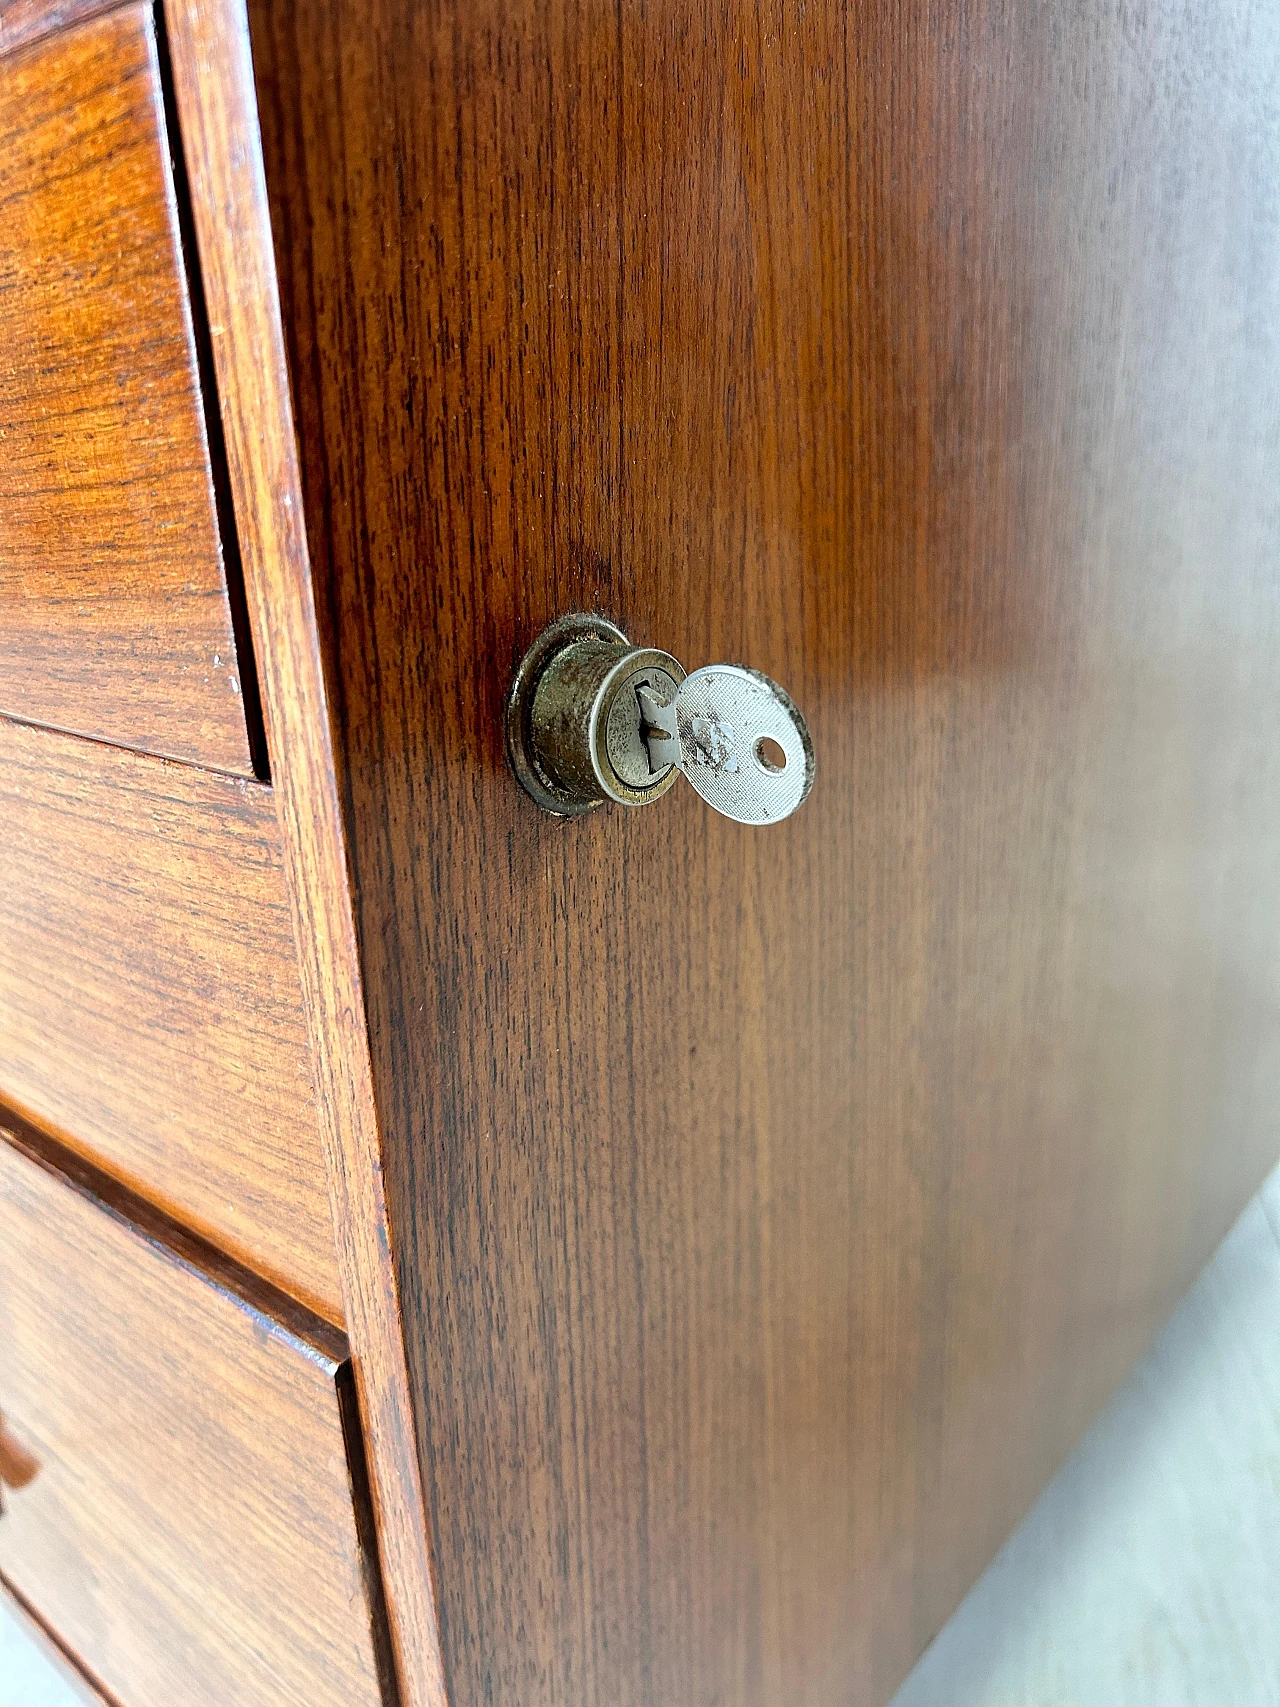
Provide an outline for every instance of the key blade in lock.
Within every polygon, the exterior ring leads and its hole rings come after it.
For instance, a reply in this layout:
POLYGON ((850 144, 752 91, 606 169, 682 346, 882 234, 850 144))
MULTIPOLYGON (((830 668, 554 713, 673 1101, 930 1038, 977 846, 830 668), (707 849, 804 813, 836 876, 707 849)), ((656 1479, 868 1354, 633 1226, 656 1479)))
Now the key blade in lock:
POLYGON ((656 774, 670 766, 682 766, 682 759, 674 701, 669 703, 658 695, 650 684, 641 682, 635 690, 640 710, 642 738, 648 751, 651 773, 656 774))

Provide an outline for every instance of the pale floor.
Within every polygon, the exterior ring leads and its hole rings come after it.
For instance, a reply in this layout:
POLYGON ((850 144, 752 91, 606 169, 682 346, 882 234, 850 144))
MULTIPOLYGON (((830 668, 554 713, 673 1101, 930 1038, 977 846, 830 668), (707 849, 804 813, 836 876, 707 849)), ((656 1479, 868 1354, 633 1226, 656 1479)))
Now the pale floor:
POLYGON ((33 1644, 23 1628, 15 1621, 6 1604, 0 1601, 0 1707, 85 1707, 85 1696, 71 1686, 40 1649, 33 1644))
MULTIPOLYGON (((1244 1216, 1153 1349, 962 1605, 894 1699, 893 1707, 1280 1707, 1280 1178, 1277 1173, 1244 1216)), ((0 1609, 0 1707, 78 1707, 79 1701, 8 1615, 0 1609)))
POLYGON ((894 1699, 892 1707, 1280 1707, 1280 1176, 1278 1172, 1249 1207, 1148 1355, 943 1630, 894 1699))

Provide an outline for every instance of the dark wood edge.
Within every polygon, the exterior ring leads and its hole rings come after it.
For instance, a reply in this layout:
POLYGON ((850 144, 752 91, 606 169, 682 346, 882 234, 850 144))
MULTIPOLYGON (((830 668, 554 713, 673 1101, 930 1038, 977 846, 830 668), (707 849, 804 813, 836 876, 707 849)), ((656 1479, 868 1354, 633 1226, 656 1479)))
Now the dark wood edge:
POLYGON ((220 1249, 75 1152, 9 1106, 0 1104, 0 1142, 80 1196, 173 1264, 185 1268, 253 1315, 259 1329, 283 1340, 312 1361, 319 1361, 334 1379, 350 1354, 345 1334, 287 1294, 225 1254, 220 1249))
POLYGON ((67 1681, 94 1707, 123 1707, 117 1698, 108 1691, 60 1639, 16 1586, 0 1571, 0 1592, 8 1609, 13 1613, 27 1634, 67 1681))
POLYGON ((222 412, 283 842, 286 873, 315 1066, 322 1141, 333 1209, 344 1303, 394 1655, 405 1707, 444 1707, 446 1700, 415 1422, 401 1323, 395 1247, 383 1176, 383 1135, 377 1114, 328 689, 318 646, 312 581, 247 20, 244 0, 165 0, 168 37, 222 412))
POLYGON ((271 782, 247 773, 196 762, 192 759, 173 756, 79 732, 54 723, 28 718, 9 710, 0 712, 0 730, 10 726, 36 731, 58 741, 73 741, 83 746, 103 748, 135 758, 147 765, 171 767, 223 781, 244 789, 271 793, 271 782))
POLYGON ((0 58, 6 57, 20 49, 39 43, 56 32, 121 6, 127 0, 31 0, 27 5, 10 9, 18 11, 20 22, 14 23, 0 16, 0 58))

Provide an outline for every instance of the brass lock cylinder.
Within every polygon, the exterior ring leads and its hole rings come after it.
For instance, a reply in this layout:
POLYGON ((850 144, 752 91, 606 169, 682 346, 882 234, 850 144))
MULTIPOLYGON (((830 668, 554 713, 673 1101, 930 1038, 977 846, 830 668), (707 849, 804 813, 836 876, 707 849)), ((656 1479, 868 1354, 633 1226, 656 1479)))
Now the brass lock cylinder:
POLYGON ((549 626, 524 658, 508 702, 507 743, 512 764, 525 788, 547 809, 562 815, 577 815, 609 800, 628 805, 646 805, 668 791, 679 773, 674 763, 654 768, 643 735, 638 689, 644 687, 670 702, 686 675, 674 657, 658 649, 633 647, 621 630, 605 619, 574 614, 549 626))

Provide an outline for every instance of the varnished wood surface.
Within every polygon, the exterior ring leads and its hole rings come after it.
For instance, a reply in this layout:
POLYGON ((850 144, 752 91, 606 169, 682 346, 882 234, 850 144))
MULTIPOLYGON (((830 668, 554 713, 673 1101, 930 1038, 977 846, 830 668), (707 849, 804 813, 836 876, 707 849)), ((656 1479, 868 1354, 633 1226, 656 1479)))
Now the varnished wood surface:
POLYGON ((1149 9, 668 3, 618 9, 304 1, 250 12, 323 641, 329 662, 390 1213, 418 1410, 447 1676, 454 1707, 877 1707, 1065 1452, 1276 1154, 1280 656, 1274 463, 1277 428, 1277 29, 1262 5, 1149 9), (549 617, 596 608, 689 664, 740 657, 779 677, 809 715, 819 762, 814 795, 794 821, 765 833, 735 829, 680 788, 650 812, 541 819, 503 768, 500 704, 515 661, 549 617))
POLYGON ((309 1049, 273 799, 268 788, 0 719, 0 817, 4 841, 4 876, 0 886, 0 1093, 124 1180, 329 1317, 342 1321, 331 1214, 319 1138, 309 1049))
POLYGON ((263 705, 272 736, 273 774, 315 1066, 318 1110, 333 1203, 345 1315, 368 1454, 370 1493, 404 1707, 442 1707, 445 1699, 399 1288, 384 1178, 385 1132, 374 1104, 364 996, 355 938, 350 869, 330 724, 329 687, 323 675, 272 244, 244 0, 171 0, 167 9, 176 100, 181 119, 225 425, 230 479, 243 537, 246 590, 263 677, 263 705))
POLYGON ((171 1702, 270 1704, 379 1703, 377 1587, 361 1548, 344 1432, 345 1343, 335 1329, 274 1321, 59 1174, 39 1136, 16 1129, 0 1145, 0 1403, 41 1469, 0 1522, 0 1569, 107 1689, 135 1707, 170 1707, 171 1702))
MULTIPOLYGON (((151 8, 135 4, 63 31, 0 61, 0 198, 7 232, 0 268, 0 624, 0 712, 243 774, 254 771, 244 697, 256 704, 250 660, 238 657, 199 376, 151 8)), ((24 10, 0 29, 0 44, 43 21, 24 10)))
POLYGON ((0 54, 4 54, 62 29, 97 12, 108 9, 119 0, 0 0, 0 54))

